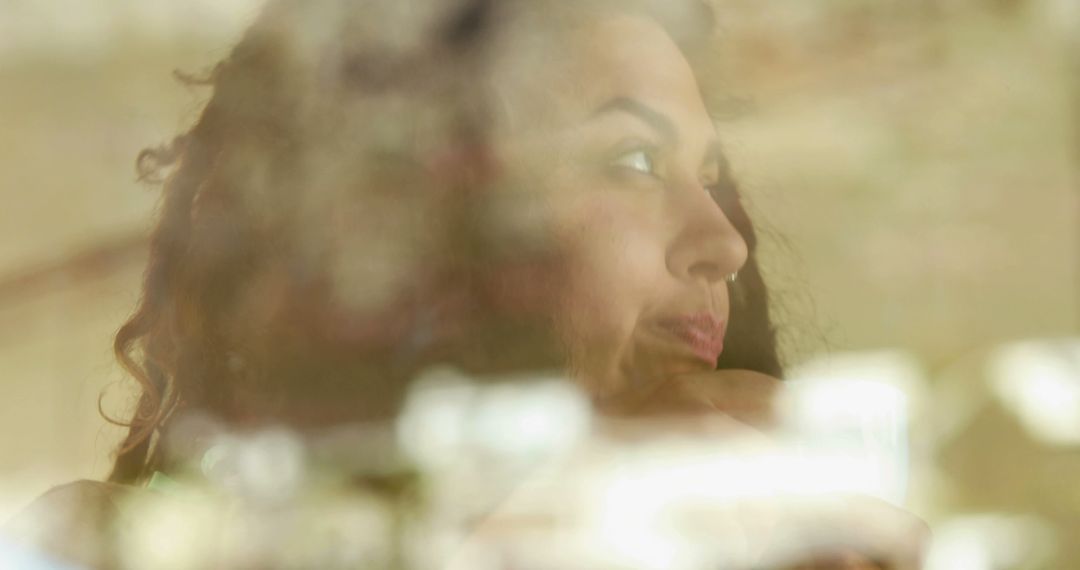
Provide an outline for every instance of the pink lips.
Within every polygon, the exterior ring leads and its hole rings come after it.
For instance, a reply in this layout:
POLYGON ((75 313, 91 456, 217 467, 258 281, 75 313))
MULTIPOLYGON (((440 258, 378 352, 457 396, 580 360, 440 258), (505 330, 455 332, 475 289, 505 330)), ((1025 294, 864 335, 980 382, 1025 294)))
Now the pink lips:
POLYGON ((660 321, 662 327, 687 344, 694 354, 714 366, 722 351, 726 325, 726 321, 708 313, 696 313, 698 314, 685 315, 660 321))

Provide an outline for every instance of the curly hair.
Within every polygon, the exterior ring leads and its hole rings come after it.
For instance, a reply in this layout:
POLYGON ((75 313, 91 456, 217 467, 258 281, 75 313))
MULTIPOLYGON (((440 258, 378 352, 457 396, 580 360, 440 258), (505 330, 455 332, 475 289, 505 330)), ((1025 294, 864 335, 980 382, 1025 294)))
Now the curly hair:
MULTIPOLYGON (((341 131, 373 133, 380 125, 348 116, 356 109, 342 94, 357 91, 376 95, 391 89, 432 89, 450 109, 450 135, 468 140, 468 147, 483 147, 484 95, 480 89, 485 48, 500 21, 494 2, 475 0, 441 10, 423 32, 430 40, 422 46, 389 46, 370 39, 378 25, 377 2, 278 0, 270 3, 234 49, 206 78, 182 78, 212 86, 212 95, 193 127, 167 145, 142 152, 136 161, 140 178, 152 180, 168 169, 160 216, 149 243, 150 254, 138 307, 115 336, 114 350, 121 365, 138 382, 141 392, 125 439, 117 453, 110 482, 141 482, 161 464, 160 436, 170 416, 181 406, 203 409, 235 422, 269 416, 286 406, 299 406, 289 384, 301 375, 305 380, 304 398, 340 398, 343 383, 331 381, 334 366, 348 366, 345 358, 310 358, 313 347, 324 353, 335 339, 310 333, 328 313, 318 305, 328 288, 318 230, 313 237, 301 231, 319 224, 306 216, 307 201, 324 192, 344 192, 316 175, 327 163, 310 164, 312 146, 348 156, 351 142, 341 131), (418 86, 418 70, 454 69, 455 76, 439 75, 452 86, 418 86)), ((716 198, 749 247, 750 255, 736 282, 727 346, 717 366, 781 375, 766 287, 757 265, 755 230, 733 185, 716 198)), ((711 9, 696 0, 687 0, 688 9, 679 13, 639 4, 666 28, 701 74, 706 74, 715 33, 711 9)), ((379 165, 345 163, 349 173, 379 165)), ((394 154, 376 157, 395 161, 394 154)), ((610 7, 617 3, 591 2, 610 7)))

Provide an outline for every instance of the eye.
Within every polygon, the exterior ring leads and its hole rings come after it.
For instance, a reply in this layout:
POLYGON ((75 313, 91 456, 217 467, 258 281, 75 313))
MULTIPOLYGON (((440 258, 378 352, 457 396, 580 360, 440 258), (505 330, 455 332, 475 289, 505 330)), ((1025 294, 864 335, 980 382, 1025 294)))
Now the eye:
POLYGON ((618 167, 624 168, 652 176, 656 176, 655 163, 653 152, 649 149, 644 149, 638 148, 622 154, 615 158, 612 164, 618 167))

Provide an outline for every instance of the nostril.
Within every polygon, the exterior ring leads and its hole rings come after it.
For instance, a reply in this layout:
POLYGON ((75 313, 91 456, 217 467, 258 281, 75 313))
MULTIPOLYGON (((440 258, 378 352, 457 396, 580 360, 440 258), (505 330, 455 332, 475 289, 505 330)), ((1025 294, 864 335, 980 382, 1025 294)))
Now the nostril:
POLYGON ((719 264, 713 262, 701 261, 690 266, 688 273, 692 279, 703 279, 709 283, 721 281, 729 274, 723 271, 719 264))

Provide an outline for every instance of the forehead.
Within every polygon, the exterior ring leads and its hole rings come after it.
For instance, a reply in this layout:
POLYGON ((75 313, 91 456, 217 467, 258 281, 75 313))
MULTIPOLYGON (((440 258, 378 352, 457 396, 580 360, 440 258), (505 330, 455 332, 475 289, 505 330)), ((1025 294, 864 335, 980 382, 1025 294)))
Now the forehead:
POLYGON ((495 88, 500 95, 515 126, 552 126, 551 122, 573 124, 586 118, 601 105, 615 97, 635 98, 669 116, 681 127, 711 132, 711 123, 693 70, 679 48, 661 25, 648 17, 628 14, 594 14, 553 33, 540 31, 541 39, 525 37, 521 42, 513 40, 496 65, 495 88))

